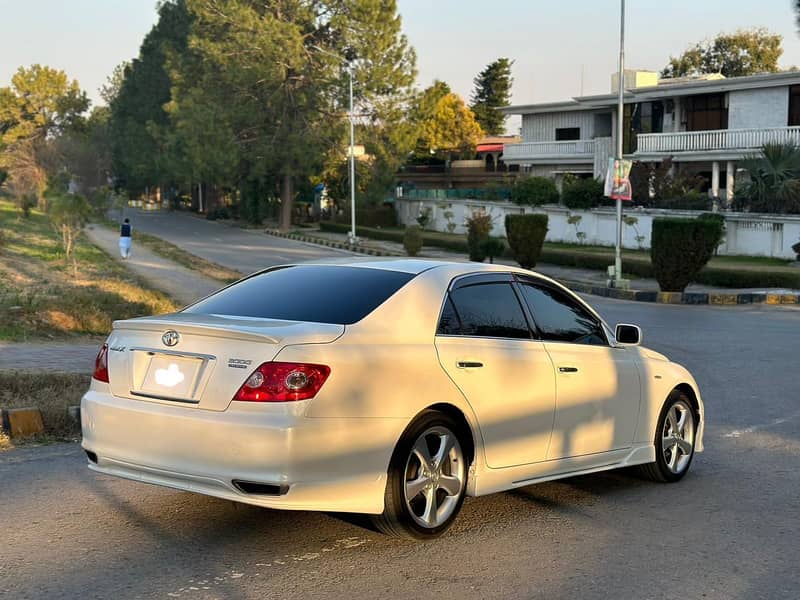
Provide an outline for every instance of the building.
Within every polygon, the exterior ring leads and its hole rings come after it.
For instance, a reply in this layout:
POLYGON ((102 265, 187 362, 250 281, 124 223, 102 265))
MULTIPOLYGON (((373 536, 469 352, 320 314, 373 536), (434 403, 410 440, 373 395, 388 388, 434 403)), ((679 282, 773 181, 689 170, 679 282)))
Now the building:
MULTIPOLYGON (((756 154, 765 143, 800 142, 800 72, 787 72, 728 78, 717 74, 691 78, 659 79, 657 73, 646 71, 626 71, 624 75, 624 101, 623 144, 625 157, 644 162, 659 162, 669 158, 677 168, 707 177, 710 192, 713 197, 732 199, 738 160, 756 154)), ((521 143, 505 145, 503 161, 532 174, 560 178, 565 172, 604 178, 610 156, 614 156, 617 115, 616 75, 612 79, 612 94, 577 97, 564 102, 512 106, 503 110, 507 114, 522 115, 521 143)))

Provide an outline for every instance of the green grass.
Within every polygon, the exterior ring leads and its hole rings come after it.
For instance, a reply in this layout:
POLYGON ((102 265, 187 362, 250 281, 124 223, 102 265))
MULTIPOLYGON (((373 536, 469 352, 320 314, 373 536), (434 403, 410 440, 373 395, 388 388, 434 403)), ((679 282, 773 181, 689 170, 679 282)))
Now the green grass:
POLYGON ((59 237, 50 225, 46 215, 34 210, 28 219, 21 217, 9 201, 0 199, 0 230, 3 240, 0 250, 0 339, 15 341, 42 339, 60 339, 78 336, 105 336, 110 331, 113 320, 174 311, 179 307, 171 298, 149 286, 145 281, 129 272, 126 267, 80 236, 76 244, 73 259, 65 260, 59 237))
MULTIPOLYGON (((228 284, 239 280, 243 275, 236 271, 207 260, 185 251, 179 247, 158 237, 136 230, 134 234, 136 243, 140 243, 161 256, 210 278, 228 284)), ((119 224, 109 220, 104 220, 100 224, 117 231, 119 224)))

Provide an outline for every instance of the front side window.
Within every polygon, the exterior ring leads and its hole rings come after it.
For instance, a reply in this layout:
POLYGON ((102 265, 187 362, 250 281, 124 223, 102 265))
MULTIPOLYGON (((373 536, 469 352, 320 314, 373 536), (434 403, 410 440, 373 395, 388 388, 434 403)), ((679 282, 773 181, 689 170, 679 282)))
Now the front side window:
POLYGON ((524 299, 531 311, 542 338, 547 341, 554 341, 575 343, 591 345, 607 345, 607 340, 600 322, 576 301, 557 289, 528 283, 522 283, 521 287, 524 299))
POLYGON ((498 282, 470 285, 457 288, 451 291, 443 309, 437 333, 445 335, 452 335, 501 338, 530 339, 531 334, 520 303, 510 283, 498 282))

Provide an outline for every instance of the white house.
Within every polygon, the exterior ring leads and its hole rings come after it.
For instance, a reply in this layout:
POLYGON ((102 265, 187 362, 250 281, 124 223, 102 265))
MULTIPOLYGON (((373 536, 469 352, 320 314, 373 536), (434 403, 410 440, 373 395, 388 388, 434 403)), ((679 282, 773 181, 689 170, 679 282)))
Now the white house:
MULTIPOLYGON (((800 145, 800 71, 727 78, 717 74, 695 78, 659 79, 657 72, 625 71, 624 143, 626 157, 645 162, 658 162, 670 157, 675 166, 708 177, 713 197, 732 198, 737 161, 755 154, 765 143, 794 141, 800 145)), ((517 164, 530 173, 558 178, 564 173, 589 174, 603 178, 610 157, 615 151, 617 93, 602 95, 576 97, 564 102, 512 106, 504 109, 505 114, 522 115, 521 143, 505 145, 503 159, 508 164, 517 164)), ((616 76, 612 80, 612 89, 616 90, 616 76)))

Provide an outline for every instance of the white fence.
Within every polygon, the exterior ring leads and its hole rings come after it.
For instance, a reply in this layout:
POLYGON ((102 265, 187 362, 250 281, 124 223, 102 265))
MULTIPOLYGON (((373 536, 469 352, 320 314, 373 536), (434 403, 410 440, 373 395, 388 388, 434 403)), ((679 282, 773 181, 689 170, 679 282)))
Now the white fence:
MULTIPOLYGON (((587 210, 570 210, 561 206, 523 207, 507 202, 492 202, 472 200, 421 201, 398 199, 397 204, 398 219, 405 224, 416 224, 417 217, 426 209, 430 211, 430 220, 426 228, 442 232, 465 233, 465 220, 474 212, 484 212, 493 217, 492 235, 505 236, 504 222, 506 214, 545 213, 549 218, 547 241, 613 246, 616 238, 615 213, 613 207, 587 210), (580 217, 577 223, 568 223, 569 217, 580 217)), ((790 246, 800 241, 800 216, 772 215, 759 215, 744 213, 723 213, 726 220, 726 240, 719 250, 720 255, 735 255, 766 256, 792 259, 796 257, 790 246)), ((624 217, 635 217, 636 223, 623 225, 623 247, 633 249, 650 247, 652 220, 660 216, 696 216, 698 212, 651 209, 638 209, 625 206, 624 217)))
POLYGON ((641 134, 637 135, 637 153, 666 152, 680 152, 751 149, 756 150, 761 148, 764 144, 771 143, 785 144, 790 143, 800 144, 800 127, 794 127, 718 130, 706 131, 641 134))

